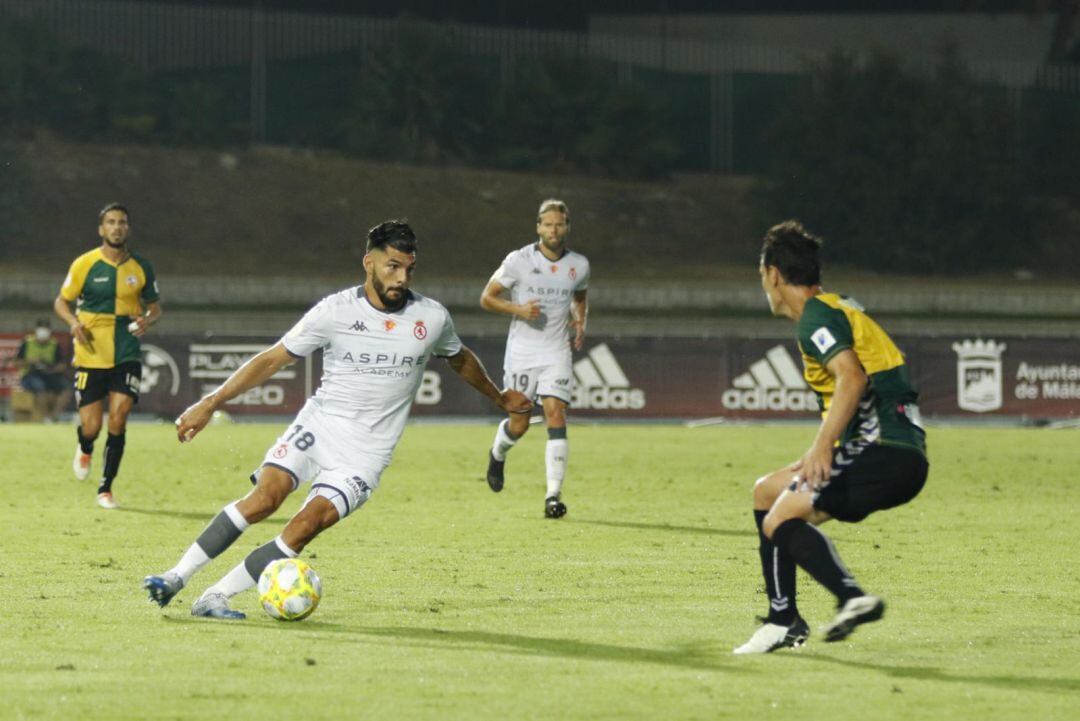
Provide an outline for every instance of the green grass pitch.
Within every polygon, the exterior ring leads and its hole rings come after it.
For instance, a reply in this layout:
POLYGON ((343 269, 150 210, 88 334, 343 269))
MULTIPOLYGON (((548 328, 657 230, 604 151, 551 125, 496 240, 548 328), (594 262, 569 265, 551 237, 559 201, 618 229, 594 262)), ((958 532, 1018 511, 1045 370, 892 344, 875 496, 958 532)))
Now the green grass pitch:
MULTIPOLYGON (((931 475, 925 492, 911 504, 854 525, 825 526, 860 582, 890 603, 885 618, 836 645, 813 638, 805 648, 750 658, 730 655, 755 629, 754 615, 766 610, 749 505, 753 479, 799 456, 811 439, 813 427, 573 425, 566 497, 570 514, 559 522, 543 519, 543 432, 536 428, 511 455, 504 493, 492 494, 482 479, 492 426, 409 426, 380 488, 366 507, 316 540, 304 555, 325 582, 323 604, 309 620, 291 625, 266 618, 251 591, 233 600, 250 617, 244 622, 209 621, 188 615, 194 597, 257 545, 276 535, 305 495, 298 492, 277 515, 254 527, 162 611, 139 590, 142 576, 169 568, 220 507, 248 490, 247 476, 283 425, 213 425, 191 445, 180 446, 167 425, 132 425, 116 494, 124 509, 112 513, 94 507, 94 485, 70 477, 75 434, 70 427, 0 426, 2 548, 0 572, 0 719, 626 719, 1074 719, 1080 717, 1080 565, 1077 561, 1080 449, 1075 431, 931 428, 931 475)), ((832 616, 831 598, 800 572, 800 607, 815 631, 832 616)), ((92 479, 99 472, 103 446, 99 441, 92 479)))

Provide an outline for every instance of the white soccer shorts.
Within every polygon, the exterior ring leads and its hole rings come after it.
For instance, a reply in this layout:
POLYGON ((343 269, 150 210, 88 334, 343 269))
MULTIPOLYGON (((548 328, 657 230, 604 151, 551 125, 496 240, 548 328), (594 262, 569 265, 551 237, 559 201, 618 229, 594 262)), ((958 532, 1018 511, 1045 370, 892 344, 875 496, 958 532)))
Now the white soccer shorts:
POLYGON ((262 466, 268 465, 284 470, 292 476, 295 490, 303 483, 311 482, 311 490, 304 505, 316 497, 324 497, 334 505, 342 519, 363 505, 378 486, 380 477, 387 464, 380 458, 342 452, 342 444, 356 432, 350 423, 329 417, 308 404, 265 454, 262 466))
POLYGON ((504 370, 504 386, 520 391, 532 401, 538 397, 551 396, 570 404, 574 387, 572 364, 568 359, 565 363, 559 363, 523 369, 508 368, 504 370))

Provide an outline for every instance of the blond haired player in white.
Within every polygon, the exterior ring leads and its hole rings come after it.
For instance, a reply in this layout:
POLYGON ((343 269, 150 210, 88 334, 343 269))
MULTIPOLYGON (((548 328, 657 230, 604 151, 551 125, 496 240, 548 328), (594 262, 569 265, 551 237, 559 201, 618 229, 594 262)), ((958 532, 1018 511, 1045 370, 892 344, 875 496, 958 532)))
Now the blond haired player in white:
MULTIPOLYGON (((542 201, 538 212, 536 228, 538 240, 510 253, 493 275, 482 293, 480 304, 487 311, 512 316, 504 359, 504 385, 519 390, 531 399, 541 398, 548 435, 545 454, 547 483, 544 516, 559 519, 566 514, 567 508, 561 497, 568 456, 566 413, 574 391, 571 349, 581 350, 584 343, 588 307, 587 294, 590 272, 589 262, 585 256, 565 247, 570 228, 570 215, 565 202, 553 198, 542 201)), ((512 414, 500 423, 489 456, 487 483, 497 493, 503 489, 506 454, 529 429, 528 415, 512 414)))
POLYGON ((143 580, 151 600, 164 607, 204 565, 228 548, 249 526, 268 517, 303 483, 312 482, 307 500, 277 538, 257 548, 194 602, 192 615, 240 620, 245 615, 228 607, 229 598, 253 586, 269 561, 296 556, 320 533, 363 505, 374 491, 402 433, 426 365, 432 356, 444 357, 455 372, 505 412, 527 414, 532 403, 519 391, 497 389, 474 354, 460 342, 449 314, 440 303, 409 290, 416 259, 416 237, 404 221, 387 221, 370 230, 363 264, 367 276, 364 285, 336 293, 320 301, 278 343, 250 359, 214 391, 186 410, 177 420, 179 441, 190 441, 228 400, 270 379, 280 368, 323 348, 323 375, 320 387, 270 449, 252 479, 256 486, 245 497, 224 507, 170 570, 143 580))

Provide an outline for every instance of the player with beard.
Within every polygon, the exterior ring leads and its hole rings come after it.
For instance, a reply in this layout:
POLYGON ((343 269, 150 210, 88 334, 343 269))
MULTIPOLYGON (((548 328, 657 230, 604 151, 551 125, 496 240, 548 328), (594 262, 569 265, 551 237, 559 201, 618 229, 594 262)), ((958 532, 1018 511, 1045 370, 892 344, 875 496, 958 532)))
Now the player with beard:
MULTIPOLYGON (((572 350, 583 349, 588 308, 587 294, 591 266, 585 256, 566 248, 566 239, 570 231, 569 211, 565 203, 555 198, 541 202, 536 223, 537 241, 510 253, 493 275, 482 293, 480 304, 487 311, 511 316, 504 362, 504 384, 522 390, 530 399, 541 398, 548 436, 545 452, 546 481, 545 518, 560 518, 568 512, 561 493, 567 467, 568 451, 566 415, 573 393, 572 350)), ((493 492, 503 490, 506 455, 529 429, 529 417, 512 414, 498 426, 488 457, 487 482, 493 492)))
POLYGON ((273 560, 297 556, 317 535, 363 505, 373 493, 401 435, 427 364, 433 355, 443 357, 457 374, 507 413, 528 414, 532 403, 519 391, 497 389, 475 355, 460 342, 448 311, 440 304, 409 289, 416 263, 417 240, 407 222, 392 220, 370 229, 364 261, 365 285, 336 293, 320 301, 275 345, 251 358, 218 388, 185 411, 177 421, 180 442, 192 439, 228 400, 264 382, 297 359, 323 349, 323 377, 318 389, 265 455, 262 466, 250 477, 255 486, 245 497, 224 507, 170 571, 143 580, 151 599, 164 607, 196 572, 234 543, 245 529, 271 515, 300 484, 312 482, 307 499, 278 537, 259 547, 200 596, 192 607, 192 615, 228 619, 245 618, 227 605, 230 597, 254 586, 263 569, 273 560))
POLYGON ((140 338, 160 319, 162 312, 153 266, 145 259, 128 249, 129 213, 126 207, 114 202, 100 210, 98 231, 102 245, 75 259, 54 302, 54 311, 68 326, 73 337, 75 376, 75 395, 79 413, 78 442, 73 463, 74 474, 81 481, 89 475, 94 444, 101 430, 107 402, 108 426, 103 473, 97 492, 97 504, 104 509, 118 508, 111 490, 124 452, 127 418, 138 398, 141 378, 141 357, 140 338))

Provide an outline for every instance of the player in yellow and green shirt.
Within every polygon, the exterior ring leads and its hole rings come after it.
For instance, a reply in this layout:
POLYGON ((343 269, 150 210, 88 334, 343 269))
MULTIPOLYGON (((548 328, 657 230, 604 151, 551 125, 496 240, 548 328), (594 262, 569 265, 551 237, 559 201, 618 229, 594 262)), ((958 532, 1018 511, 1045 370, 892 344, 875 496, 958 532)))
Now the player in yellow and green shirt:
POLYGON ((114 202, 99 213, 100 246, 75 259, 54 302, 54 310, 69 326, 73 337, 76 399, 79 413, 78 442, 73 467, 76 477, 82 480, 89 475, 93 445, 101 430, 107 400, 108 428, 102 481, 99 485, 97 503, 103 508, 117 508, 111 489, 124 451, 127 416, 138 399, 141 376, 141 352, 139 339, 161 317, 158 288, 152 266, 143 258, 129 251, 127 241, 130 229, 128 209, 114 202))
POLYGON ((813 444, 800 460, 757 481, 754 490, 754 515, 759 534, 760 560, 771 607, 764 623, 745 644, 735 649, 736 654, 768 653, 780 648, 803 645, 809 634, 808 626, 796 606, 795 568, 797 564, 837 597, 838 613, 824 631, 825 641, 842 641, 860 624, 878 620, 884 613, 884 601, 863 591, 840 559, 833 544, 816 526, 832 518, 857 523, 873 512, 907 503, 921 491, 928 474, 925 438, 903 354, 884 331, 853 300, 821 289, 819 256, 821 241, 793 220, 773 226, 765 236, 758 270, 772 313, 795 321, 806 381, 817 394, 823 417, 813 444))

